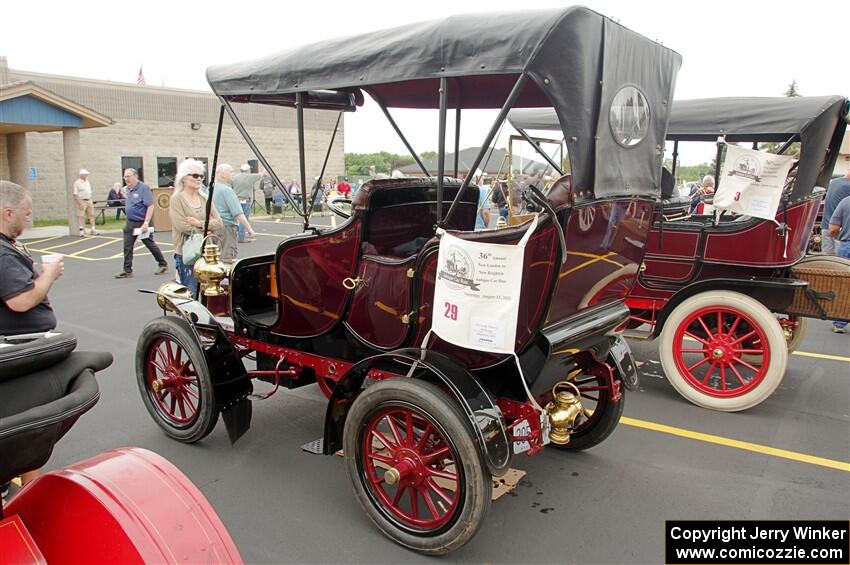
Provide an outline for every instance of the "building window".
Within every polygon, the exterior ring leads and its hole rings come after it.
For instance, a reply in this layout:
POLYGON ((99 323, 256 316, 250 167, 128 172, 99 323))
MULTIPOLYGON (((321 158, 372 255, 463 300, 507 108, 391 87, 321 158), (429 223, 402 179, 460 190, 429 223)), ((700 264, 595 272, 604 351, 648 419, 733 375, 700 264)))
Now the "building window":
POLYGON ((165 158, 157 157, 157 169, 158 187, 169 187, 173 186, 177 171, 177 159, 170 157, 165 158))
POLYGON ((133 168, 137 171, 137 175, 140 181, 144 182, 144 178, 143 161, 142 157, 131 157, 121 156, 121 170, 122 182, 123 180, 123 171, 129 168, 133 168))

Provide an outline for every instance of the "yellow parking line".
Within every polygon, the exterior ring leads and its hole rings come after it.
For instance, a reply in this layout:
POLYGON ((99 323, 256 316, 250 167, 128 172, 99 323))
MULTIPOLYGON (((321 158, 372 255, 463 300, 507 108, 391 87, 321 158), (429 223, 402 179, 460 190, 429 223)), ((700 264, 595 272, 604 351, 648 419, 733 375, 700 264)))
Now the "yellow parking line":
POLYGON ((77 258, 80 257, 80 254, 95 250, 121 241, 120 239, 116 238, 111 238, 110 240, 100 244, 72 253, 69 256, 77 258))
POLYGON ((57 249, 71 245, 78 244, 84 242, 85 240, 81 238, 77 238, 67 242, 52 246, 44 248, 42 251, 46 252, 50 251, 51 252, 56 249, 57 249))
POLYGON ((802 351, 795 351, 791 354, 800 356, 831 360, 838 361, 846 362, 850 363, 850 357, 839 356, 833 355, 814 353, 802 351))
POLYGON ((850 473, 850 463, 843 461, 834 460, 776 448, 739 440, 708 434, 627 417, 621 417, 621 423, 634 427, 650 430, 704 442, 720 445, 771 456, 838 470, 850 473))
POLYGON ((23 240, 23 243, 27 245, 28 247, 33 245, 37 245, 45 242, 54 240, 64 236, 52 236, 50 237, 44 238, 36 240, 23 240))

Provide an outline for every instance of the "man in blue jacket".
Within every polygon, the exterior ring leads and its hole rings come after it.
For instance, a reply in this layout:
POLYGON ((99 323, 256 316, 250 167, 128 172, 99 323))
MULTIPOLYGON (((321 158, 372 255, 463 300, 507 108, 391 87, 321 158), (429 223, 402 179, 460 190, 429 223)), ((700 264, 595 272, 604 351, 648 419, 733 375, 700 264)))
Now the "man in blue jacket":
POLYGON ((132 270, 134 247, 137 238, 141 236, 144 244, 151 253, 158 265, 155 274, 163 274, 167 272, 168 268, 167 262, 153 238, 154 233, 148 233, 150 229, 150 222, 153 212, 153 199, 151 190, 147 185, 139 180, 137 171, 131 167, 124 171, 125 191, 126 195, 125 210, 127 219, 123 231, 123 243, 124 263, 122 271, 115 275, 115 278, 129 278, 133 276, 132 270))

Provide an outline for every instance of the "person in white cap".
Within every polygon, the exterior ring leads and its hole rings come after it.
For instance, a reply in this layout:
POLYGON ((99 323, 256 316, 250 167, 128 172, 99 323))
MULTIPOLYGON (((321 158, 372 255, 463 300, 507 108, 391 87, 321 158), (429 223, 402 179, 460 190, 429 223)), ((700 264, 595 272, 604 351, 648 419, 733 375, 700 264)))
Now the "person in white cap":
POLYGON ((86 215, 90 223, 92 235, 97 235, 98 231, 96 230, 95 219, 92 201, 92 191, 90 183, 88 179, 90 172, 84 168, 79 170, 79 178, 73 183, 73 197, 76 205, 77 215, 77 221, 79 229, 79 234, 81 237, 85 235, 83 215, 86 215))
MULTIPOLYGON (((240 172, 234 175, 232 182, 233 189, 238 199, 246 219, 250 217, 254 198, 254 187, 263 175, 251 172, 251 167, 247 162, 240 166, 240 172)), ((243 243, 254 241, 253 236, 246 236, 246 230, 240 223, 237 230, 238 242, 243 243)))

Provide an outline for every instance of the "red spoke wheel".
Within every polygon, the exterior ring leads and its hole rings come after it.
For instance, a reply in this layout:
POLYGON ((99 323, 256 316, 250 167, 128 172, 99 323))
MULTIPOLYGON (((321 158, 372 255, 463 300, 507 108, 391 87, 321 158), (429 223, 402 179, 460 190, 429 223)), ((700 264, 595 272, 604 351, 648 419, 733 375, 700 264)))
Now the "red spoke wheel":
POLYGON ((209 371, 201 347, 186 321, 174 317, 162 317, 149 322, 140 336, 136 353, 137 382, 146 408, 158 425, 171 437, 183 442, 190 443, 198 441, 211 432, 217 422, 219 411, 215 404, 209 371))
MULTIPOLYGON (((570 380, 579 390, 582 406, 586 411, 584 415, 580 416, 568 444, 560 445, 553 443, 548 444, 552 447, 569 451, 578 451, 590 448, 604 441, 614 430, 618 425, 624 409, 625 399, 625 386, 620 386, 621 396, 619 401, 613 402, 613 393, 605 378, 593 375, 586 375, 580 374, 570 380)), ((550 394, 544 403, 552 399, 550 394)), ((615 375, 614 380, 620 380, 619 376, 615 375)))
POLYGON ((491 482, 468 419, 463 414, 454 399, 430 383, 413 379, 397 378, 372 384, 355 400, 345 422, 344 448, 347 471, 360 504, 383 533, 401 545, 426 554, 438 555, 450 552, 466 543, 479 529, 490 503, 491 482))
POLYGON ((775 316, 761 303, 740 293, 728 291, 708 291, 691 297, 675 308, 665 322, 661 333, 660 357, 667 378, 680 394, 697 405, 721 411, 739 411, 757 405, 773 393, 784 375, 787 363, 788 351, 783 331, 775 316))

